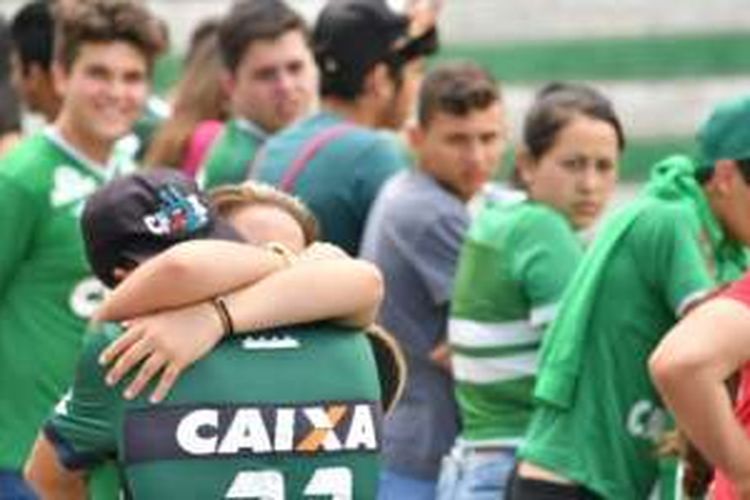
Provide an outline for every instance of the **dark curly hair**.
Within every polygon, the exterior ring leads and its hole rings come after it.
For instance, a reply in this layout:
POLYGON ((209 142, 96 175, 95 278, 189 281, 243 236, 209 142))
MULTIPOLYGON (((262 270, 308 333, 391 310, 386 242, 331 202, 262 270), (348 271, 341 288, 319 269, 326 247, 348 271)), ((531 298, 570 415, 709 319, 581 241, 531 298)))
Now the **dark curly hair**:
POLYGON ((68 70, 75 60, 82 44, 93 42, 102 42, 123 41, 131 44, 143 54, 151 68, 156 55, 163 50, 165 41, 163 30, 158 19, 147 9, 144 3, 138 0, 82 0, 64 9, 57 9, 55 13, 56 21, 55 44, 55 60, 62 64, 68 70))

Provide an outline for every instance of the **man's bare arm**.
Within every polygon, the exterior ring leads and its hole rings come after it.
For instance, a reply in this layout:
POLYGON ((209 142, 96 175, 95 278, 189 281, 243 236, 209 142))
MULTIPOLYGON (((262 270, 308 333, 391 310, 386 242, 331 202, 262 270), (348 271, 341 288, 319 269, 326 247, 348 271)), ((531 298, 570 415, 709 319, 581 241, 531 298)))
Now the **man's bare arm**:
POLYGON ((59 462, 57 453, 52 444, 43 433, 40 433, 33 447, 24 471, 25 478, 40 497, 45 500, 83 500, 87 499, 84 473, 80 471, 72 471, 67 469, 59 462))
POLYGON ((241 243, 217 240, 195 240, 176 245, 138 266, 107 298, 97 313, 95 319, 103 321, 117 321, 170 308, 191 304, 256 282, 284 267, 286 263, 281 256, 262 247, 241 243))
POLYGON ((750 359, 750 309, 740 303, 730 299, 718 298, 704 304, 691 313, 669 332, 652 355, 649 365, 653 379, 667 403, 673 411, 680 427, 713 464, 722 469, 731 479, 742 494, 741 499, 750 498, 750 440, 733 412, 732 403, 724 382, 750 359))

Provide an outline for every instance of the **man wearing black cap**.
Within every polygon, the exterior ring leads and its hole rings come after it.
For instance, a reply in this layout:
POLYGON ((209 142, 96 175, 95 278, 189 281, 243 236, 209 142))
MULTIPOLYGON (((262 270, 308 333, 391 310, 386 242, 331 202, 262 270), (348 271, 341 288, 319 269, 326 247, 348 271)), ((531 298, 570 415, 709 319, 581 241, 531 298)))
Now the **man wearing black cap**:
POLYGON ((321 75, 322 108, 321 112, 287 129, 267 142, 250 174, 297 195, 308 205, 320 222, 323 240, 333 242, 352 254, 357 254, 369 208, 383 182, 406 164, 405 154, 390 136, 374 131, 379 128, 397 130, 402 126, 412 107, 422 77, 424 57, 438 48, 432 7, 419 4, 410 17, 392 12, 384 0, 331 0, 321 12, 313 33, 314 52, 321 75))
MULTIPOLYGON (((135 498, 300 498, 306 495, 340 495, 344 498, 371 498, 376 488, 381 390, 372 352, 365 336, 351 330, 324 325, 280 329, 260 335, 225 338, 209 356, 185 373, 163 404, 151 406, 145 398, 122 400, 118 393, 130 379, 113 388, 106 385, 98 354, 121 334, 118 324, 99 324, 87 340, 70 397, 61 404, 35 446, 27 471, 31 483, 47 495, 83 490, 81 470, 115 454, 124 472, 126 488, 135 498)), ((92 196, 82 216, 88 256, 99 279, 112 284, 130 268, 182 241, 206 238, 238 239, 235 232, 211 210, 193 183, 174 171, 153 170, 118 179, 92 196)), ((216 299, 206 306, 226 334, 233 334, 237 312, 225 299, 216 299)), ((387 398, 396 395, 389 390, 391 383, 382 389, 387 398)))

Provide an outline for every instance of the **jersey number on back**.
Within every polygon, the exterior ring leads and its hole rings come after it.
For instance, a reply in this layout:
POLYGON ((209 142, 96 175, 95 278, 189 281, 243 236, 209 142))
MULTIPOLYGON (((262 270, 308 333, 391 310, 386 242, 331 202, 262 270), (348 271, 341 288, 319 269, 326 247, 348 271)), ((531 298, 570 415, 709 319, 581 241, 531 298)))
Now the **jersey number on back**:
MULTIPOLYGON (((226 499, 263 500, 282 500, 286 499, 284 478, 281 472, 272 470, 264 471, 244 471, 237 474, 226 494, 226 499)), ((353 483, 351 471, 345 467, 330 467, 317 469, 305 487, 303 494, 307 496, 330 496, 331 500, 352 500, 353 483)))

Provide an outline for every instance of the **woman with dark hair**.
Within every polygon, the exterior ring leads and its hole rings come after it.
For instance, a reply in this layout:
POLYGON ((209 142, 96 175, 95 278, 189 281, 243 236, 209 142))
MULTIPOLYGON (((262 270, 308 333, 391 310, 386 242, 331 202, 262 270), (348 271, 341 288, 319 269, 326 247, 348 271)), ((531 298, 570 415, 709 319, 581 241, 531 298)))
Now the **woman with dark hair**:
POLYGON ((452 350, 452 364, 463 429, 456 446, 444 463, 439 497, 467 499, 501 498, 505 483, 514 463, 515 451, 525 432, 532 410, 532 392, 543 329, 554 317, 556 305, 583 254, 583 244, 577 232, 590 228, 600 216, 615 187, 619 160, 625 142, 622 128, 610 102, 593 88, 575 84, 555 83, 547 86, 539 93, 525 119, 522 144, 517 151, 517 176, 527 195, 525 199, 509 201, 488 201, 469 229, 460 256, 449 326, 449 340, 452 350))
POLYGON ((566 288, 553 322, 544 337, 534 388, 534 410, 519 452, 520 462, 509 487, 511 499, 646 499, 659 490, 659 498, 675 498, 675 474, 670 472, 670 463, 659 458, 658 450, 671 426, 669 414, 647 371, 648 360, 669 329, 683 317, 718 286, 739 277, 747 266, 746 246, 750 243, 750 188, 746 159, 750 157, 750 136, 746 125, 750 120, 750 96, 721 103, 703 125, 697 135, 698 156, 672 155, 652 166, 649 179, 637 197, 602 223, 566 288))

